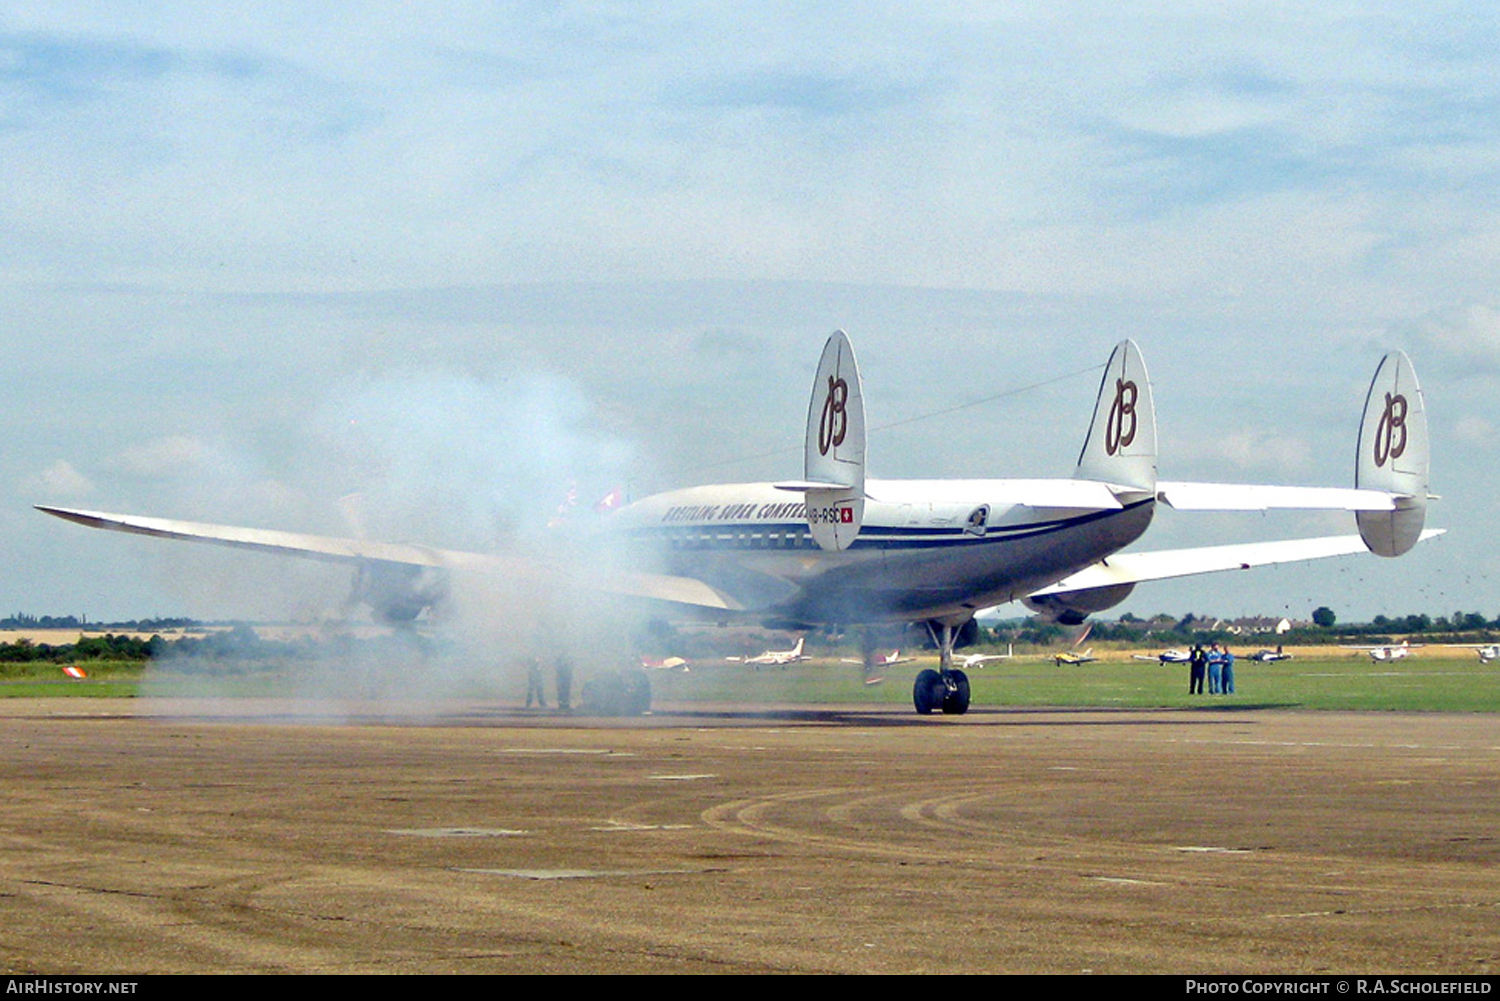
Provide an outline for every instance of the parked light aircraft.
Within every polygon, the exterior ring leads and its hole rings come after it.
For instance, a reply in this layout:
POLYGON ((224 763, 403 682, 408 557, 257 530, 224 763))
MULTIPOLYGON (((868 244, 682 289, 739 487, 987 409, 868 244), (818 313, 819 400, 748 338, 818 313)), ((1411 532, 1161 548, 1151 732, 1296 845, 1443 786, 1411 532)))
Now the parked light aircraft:
POLYGON ((799 638, 794 646, 787 650, 768 650, 761 654, 753 657, 727 657, 725 660, 754 665, 784 666, 788 664, 812 659, 803 653, 805 639, 799 638))
POLYGON ((690 669, 690 663, 682 657, 672 656, 661 658, 654 658, 643 656, 640 659, 641 668, 648 670, 661 670, 668 671, 680 669, 686 674, 690 669))
POLYGON ((1092 655, 1092 647, 1080 653, 1070 652, 1060 652, 1054 655, 1054 659, 1057 666, 1072 665, 1080 665, 1094 662, 1098 659, 1092 655))
POLYGON ((973 654, 965 655, 960 658, 959 670, 966 670, 982 668, 987 663, 992 661, 1013 659, 1013 644, 1007 644, 1007 654, 973 654))
POLYGON ((1450 644, 1450 646, 1475 650, 1481 662, 1488 663, 1500 659, 1500 644, 1450 644))
POLYGON ((1258 662, 1272 662, 1287 661, 1293 659, 1293 654, 1285 653, 1279 645, 1276 650, 1264 649, 1259 650, 1249 655, 1249 659, 1258 662))
POLYGON ((1137 654, 1133 655, 1133 659, 1144 661, 1155 661, 1162 665, 1186 663, 1190 662, 1191 656, 1189 652, 1174 648, 1163 651, 1154 656, 1137 654))
POLYGON ((1344 646, 1343 649, 1357 650, 1366 652, 1374 662, 1380 663, 1393 661, 1409 657, 1413 649, 1419 648, 1420 644, 1415 648, 1407 641, 1403 640, 1402 644, 1369 647, 1363 646, 1344 646))
MULTIPOLYGON (((901 664, 914 662, 916 658, 912 657, 901 657, 899 648, 887 655, 875 658, 873 666, 882 668, 901 664)), ((841 663, 864 664, 863 659, 841 658, 841 663)))
MULTIPOLYGON (((837 331, 824 345, 808 412, 802 481, 701 486, 646 497, 614 513, 610 527, 650 572, 560 570, 582 604, 598 592, 644 600, 672 615, 804 629, 825 625, 865 627, 864 660, 874 664, 873 632, 893 624, 925 623, 938 643, 940 668, 919 673, 912 698, 918 713, 964 713, 970 704, 968 679, 953 663, 953 647, 979 610, 1016 600, 1067 625, 1120 603, 1140 582, 1368 551, 1396 557, 1436 531, 1423 531, 1428 495, 1428 434, 1421 392, 1409 360, 1399 351, 1382 358, 1365 400, 1353 489, 1158 481, 1156 424, 1151 386, 1141 353, 1132 341, 1118 343, 1109 359, 1072 479, 883 480, 866 477, 866 421, 859 371, 848 337, 837 331), (1335 509, 1352 511, 1360 534, 1152 552, 1120 552, 1146 532, 1158 503, 1185 510, 1335 509)), ((534 562, 514 557, 41 506, 47 514, 102 529, 294 555, 353 566, 356 596, 390 619, 411 619, 446 596, 453 572, 534 573, 534 562)))

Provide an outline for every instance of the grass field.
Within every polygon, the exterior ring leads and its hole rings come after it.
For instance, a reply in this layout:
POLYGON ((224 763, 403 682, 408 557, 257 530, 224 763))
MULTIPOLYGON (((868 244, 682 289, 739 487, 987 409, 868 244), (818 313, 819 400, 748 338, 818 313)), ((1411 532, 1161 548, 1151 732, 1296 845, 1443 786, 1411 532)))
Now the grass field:
MULTIPOLYGON (((1500 664, 1481 664, 1476 657, 1411 658, 1391 664, 1374 664, 1365 656, 1336 655, 1266 664, 1237 660, 1235 695, 1189 695, 1187 665, 1164 666, 1123 658, 1109 658, 1081 666, 1055 666, 1051 659, 1020 658, 969 672, 974 706, 1073 706, 1150 708, 1169 707, 1275 707, 1307 709, 1500 712, 1500 664)), ((916 671, 935 664, 935 657, 886 671, 884 684, 862 687, 855 667, 839 664, 804 663, 784 670, 764 667, 758 672, 736 665, 700 667, 690 674, 652 677, 657 698, 675 700, 838 702, 858 701, 908 703, 916 671)))
MULTIPOLYGON (((1375 664, 1359 653, 1323 651, 1321 656, 1300 655, 1291 661, 1263 665, 1243 658, 1236 663, 1236 694, 1189 696, 1186 665, 1163 666, 1131 659, 1127 653, 1108 653, 1098 662, 1077 666, 1055 666, 1050 658, 1021 657, 969 672, 975 706, 1065 706, 1151 708, 1295 708, 1299 709, 1476 712, 1500 712, 1500 664, 1483 664, 1469 652, 1433 651, 1389 664, 1375 664)), ((857 667, 834 661, 811 661, 782 668, 720 663, 697 664, 688 672, 651 672, 654 696, 658 701, 755 703, 909 703, 915 673, 936 663, 933 656, 886 670, 883 684, 864 686, 857 667)), ((93 662, 85 665, 90 677, 83 681, 68 680, 57 665, 12 665, 0 678, 0 697, 136 697, 149 678, 151 694, 237 696, 298 694, 302 690, 298 665, 243 667, 213 674, 93 662)), ((490 699, 523 696, 524 685, 496 674, 450 695, 490 699)), ((410 680, 413 691, 421 689, 424 667, 414 665, 408 673, 386 667, 382 689, 389 695, 392 676, 410 680)), ((361 679, 349 677, 348 692, 357 696, 361 679)), ((588 674, 579 670, 580 685, 588 674)))

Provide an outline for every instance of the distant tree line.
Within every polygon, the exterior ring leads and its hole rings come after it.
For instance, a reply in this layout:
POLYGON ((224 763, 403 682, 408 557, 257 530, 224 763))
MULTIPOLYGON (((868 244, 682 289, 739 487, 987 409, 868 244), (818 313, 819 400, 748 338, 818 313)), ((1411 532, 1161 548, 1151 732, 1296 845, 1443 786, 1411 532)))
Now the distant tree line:
POLYGON ((205 623, 189 618, 151 618, 104 623, 89 623, 86 616, 35 616, 19 612, 4 618, 0 618, 0 630, 61 629, 74 629, 100 631, 140 632, 145 633, 201 627, 205 623))
POLYGON ((0 644, 0 663, 25 663, 42 662, 65 663, 94 660, 127 661, 143 661, 160 654, 166 641, 157 634, 146 640, 126 635, 107 634, 99 637, 84 637, 75 643, 57 645, 33 642, 24 638, 12 643, 0 644))
MULTIPOLYGON (((189 618, 156 618, 109 625, 122 631, 82 637, 74 643, 50 644, 24 639, 0 644, 0 664, 51 662, 182 660, 217 661, 290 661, 381 653, 384 646, 399 654, 432 653, 444 642, 415 633, 362 640, 346 635, 328 638, 262 639, 253 628, 242 623, 212 630, 203 635, 164 637, 162 631, 202 628, 206 624, 189 618)), ((1479 612, 1460 612, 1434 617, 1424 613, 1392 617, 1378 614, 1370 623, 1339 623, 1333 610, 1323 606, 1313 611, 1312 622, 1297 623, 1287 632, 1235 630, 1229 622, 1191 613, 1180 616, 1159 613, 1144 619, 1127 612, 1115 620, 1090 619, 1091 641, 1172 646, 1219 640, 1236 646, 1283 644, 1303 645, 1332 644, 1352 639, 1379 644, 1418 634, 1430 642, 1493 642, 1500 638, 1500 618, 1488 619, 1479 612)), ((1036 615, 979 626, 971 636, 978 646, 1055 646, 1077 638, 1079 626, 1064 627, 1036 615)), ((655 623, 634 640, 640 650, 693 657, 713 656, 725 642, 716 630, 687 635, 664 623, 655 623)), ((33 616, 20 613, 0 620, 0 629, 100 629, 75 616, 33 616)), ((920 630, 889 639, 904 645, 921 644, 920 630)), ((830 645, 845 646, 850 637, 833 630, 824 638, 830 645)))
POLYGON ((250 625, 238 624, 226 630, 214 630, 200 636, 165 637, 154 633, 148 638, 110 633, 100 636, 84 636, 74 643, 56 644, 38 643, 25 638, 9 643, 0 643, 0 665, 45 662, 62 664, 95 661, 175 661, 190 662, 308 661, 331 657, 346 657, 387 652, 397 655, 428 654, 438 649, 438 642, 413 633, 363 639, 345 635, 322 638, 303 637, 291 640, 263 640, 250 625))
MULTIPOLYGON (((1284 633, 1234 628, 1232 622, 1189 613, 1179 617, 1162 613, 1144 619, 1127 612, 1116 620, 1090 619, 1090 640, 1173 644, 1219 641, 1239 645, 1276 643, 1302 645, 1334 644, 1350 638, 1383 642, 1414 634, 1435 641, 1491 641, 1500 636, 1500 617, 1489 619, 1479 612, 1460 612, 1434 617, 1424 613, 1393 617, 1379 614, 1368 623, 1339 623, 1333 610, 1322 605, 1312 613, 1312 622, 1295 623, 1284 633)), ((1008 643, 1047 646, 1078 636, 1078 627, 1063 627, 1037 616, 1004 621, 982 629, 979 643, 1003 646, 1008 643)))

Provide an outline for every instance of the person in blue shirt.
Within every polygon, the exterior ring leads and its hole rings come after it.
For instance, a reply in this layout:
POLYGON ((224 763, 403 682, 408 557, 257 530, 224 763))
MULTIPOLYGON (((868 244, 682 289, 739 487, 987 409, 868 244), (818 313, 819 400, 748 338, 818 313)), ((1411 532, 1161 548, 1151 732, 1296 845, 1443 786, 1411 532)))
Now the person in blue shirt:
POLYGON ((1233 667, 1235 659, 1233 654, 1226 645, 1223 649, 1222 654, 1221 681, 1221 694, 1234 694, 1235 688, 1233 667))

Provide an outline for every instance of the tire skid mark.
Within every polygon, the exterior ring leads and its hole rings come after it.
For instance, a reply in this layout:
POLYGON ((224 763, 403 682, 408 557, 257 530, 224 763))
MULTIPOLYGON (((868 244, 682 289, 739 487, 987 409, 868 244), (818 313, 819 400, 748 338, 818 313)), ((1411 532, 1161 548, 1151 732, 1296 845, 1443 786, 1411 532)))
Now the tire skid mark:
MULTIPOLYGON (((1237 895, 1254 891, 1264 877, 1265 865, 1303 870, 1309 877, 1298 884, 1298 894, 1308 901, 1351 895, 1365 902, 1360 911, 1382 910, 1376 900, 1411 899, 1414 892, 1449 897, 1440 877, 1426 890, 1414 891, 1408 863, 1365 868, 1349 883, 1316 877, 1341 860, 1333 856, 1264 849, 1228 856, 1223 853, 1184 853, 1177 844, 1113 840, 1051 832, 1021 821, 1002 825, 966 814, 978 807, 1009 798, 998 790, 925 797, 919 789, 871 793, 867 790, 819 788, 721 804, 702 813, 704 823, 725 832, 774 840, 784 845, 903 861, 926 855, 936 864, 1034 873, 1048 879, 1087 882, 1107 893, 1193 892, 1237 895), (865 826, 879 827, 878 841, 840 832, 860 826, 863 813, 865 826), (898 844, 901 835, 888 820, 899 817, 916 836, 898 844), (961 841, 942 836, 954 833, 965 835, 961 841), (806 810, 821 801, 827 804, 813 812, 806 810), (840 830, 816 830, 823 823, 840 830)), ((1441 899, 1396 905, 1403 911, 1497 906, 1489 900, 1441 899)), ((1299 912, 1266 915, 1266 920, 1316 913, 1315 907, 1299 912)), ((1444 867, 1436 864, 1432 874, 1438 878, 1444 867)))

